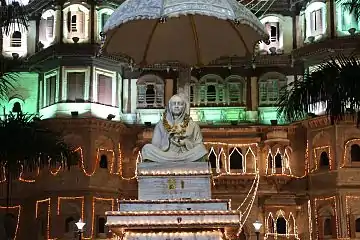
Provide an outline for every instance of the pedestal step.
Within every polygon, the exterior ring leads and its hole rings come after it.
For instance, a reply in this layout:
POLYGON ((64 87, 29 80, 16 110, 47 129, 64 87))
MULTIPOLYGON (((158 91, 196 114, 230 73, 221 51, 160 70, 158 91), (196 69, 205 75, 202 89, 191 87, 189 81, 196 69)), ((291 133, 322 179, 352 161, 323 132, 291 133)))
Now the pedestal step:
POLYGON ((211 198, 211 173, 207 162, 179 163, 171 163, 161 164, 152 162, 150 163, 142 163, 138 164, 138 200, 155 200, 178 199, 200 199, 202 200, 211 198))
POLYGON ((127 201, 125 200, 119 201, 119 211, 123 212, 146 211, 162 211, 160 210, 169 211, 184 211, 188 210, 199 211, 223 211, 230 210, 230 204, 228 200, 216 199, 212 199, 210 200, 167 200, 147 201, 131 200, 127 201))
POLYGON ((238 211, 193 211, 158 211, 130 212, 124 212, 120 211, 116 212, 106 212, 107 218, 107 224, 113 231, 117 228, 126 230, 127 229, 153 229, 158 228, 165 229, 163 228, 169 229, 173 228, 177 229, 186 228, 218 228, 234 226, 238 226, 240 217, 238 211))
POLYGON ((138 179, 138 200, 156 200, 179 199, 202 199, 202 200, 211 198, 211 193, 210 176, 139 176, 138 179))

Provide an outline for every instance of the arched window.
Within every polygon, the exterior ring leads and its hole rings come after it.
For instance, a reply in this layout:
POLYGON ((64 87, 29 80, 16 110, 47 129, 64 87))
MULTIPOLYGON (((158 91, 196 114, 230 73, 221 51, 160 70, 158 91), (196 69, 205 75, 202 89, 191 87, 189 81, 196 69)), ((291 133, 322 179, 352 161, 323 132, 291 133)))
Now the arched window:
POLYGON ((270 39, 269 38, 270 42, 271 43, 267 44, 263 42, 259 44, 259 48, 263 53, 268 54, 274 54, 279 53, 279 49, 281 53, 283 49, 284 21, 283 19, 278 17, 279 16, 272 15, 268 15, 259 20, 263 23, 267 32, 268 32, 270 39))
POLYGON ((328 167, 330 163, 330 162, 327 152, 322 152, 320 156, 320 167, 328 167))
POLYGON ((98 220, 98 227, 97 225, 98 229, 98 233, 105 233, 105 229, 106 219, 103 217, 99 217, 98 220))
POLYGON ((21 106, 19 102, 15 102, 13 105, 12 112, 18 113, 22 112, 21 106))
POLYGON ((164 106, 164 84, 162 79, 157 76, 153 75, 145 75, 141 77, 140 77, 137 82, 137 107, 140 108, 159 108, 164 106))
POLYGON ((352 143, 350 152, 351 154, 351 161, 354 162, 360 162, 360 146, 357 144, 353 144, 352 143))
POLYGON ((270 73, 270 74, 263 76, 259 83, 259 105, 265 106, 268 105, 272 106, 277 104, 278 101, 284 91, 284 87, 286 84, 286 77, 281 75, 277 73, 270 73))
POLYGON ((224 98, 224 89, 223 82, 222 78, 216 75, 205 75, 199 82, 199 99, 200 104, 204 104, 223 103, 225 99, 224 98))
POLYGON ((276 222, 276 226, 277 234, 286 234, 286 230, 287 226, 286 225, 286 220, 282 217, 278 217, 280 218, 277 218, 276 222))
POLYGON ((241 149, 237 148, 231 148, 229 152, 230 170, 243 169, 243 166, 242 162, 243 158, 241 154, 241 149))
POLYGON ((54 10, 50 9, 49 9, 44 12, 43 13, 40 19, 39 28, 39 33, 38 31, 39 37, 39 41, 44 45, 41 47, 47 47, 51 44, 54 39, 55 35, 56 14, 54 10))
POLYGON ((323 227, 324 231, 323 229, 324 233, 323 231, 324 236, 329 236, 333 235, 332 224, 331 218, 326 218, 323 223, 324 229, 323 227))
POLYGON ((15 31, 11 36, 11 47, 21 47, 22 43, 22 35, 20 31, 15 31))
POLYGON ((211 167, 211 168, 216 169, 216 163, 217 157, 214 151, 211 151, 208 157, 211 167))
POLYGON ((360 218, 357 218, 355 221, 355 232, 358 233, 360 232, 360 218))
POLYGON ((227 96, 227 100, 228 104, 233 105, 235 105, 244 104, 246 100, 246 92, 245 90, 246 86, 245 81, 240 77, 232 76, 225 80, 226 82, 227 96))
POLYGON ((73 217, 67 217, 65 220, 65 233, 71 232, 74 228, 75 220, 73 217))
POLYGON ((107 169, 108 167, 108 163, 107 156, 105 155, 101 155, 99 163, 100 168, 107 169))
MULTIPOLYGON (((84 33, 85 25, 85 13, 79 9, 78 9, 72 8, 73 6, 72 5, 67 13, 67 27, 68 33, 73 33, 82 34, 84 33), (71 8, 73 9, 71 10, 70 10, 71 8)), ((79 35, 75 35, 78 37, 82 38, 85 36, 79 35)), ((68 35, 71 36, 75 36, 73 35, 68 35)))
POLYGON ((275 157, 275 168, 282 168, 282 157, 280 153, 277 153, 275 157))

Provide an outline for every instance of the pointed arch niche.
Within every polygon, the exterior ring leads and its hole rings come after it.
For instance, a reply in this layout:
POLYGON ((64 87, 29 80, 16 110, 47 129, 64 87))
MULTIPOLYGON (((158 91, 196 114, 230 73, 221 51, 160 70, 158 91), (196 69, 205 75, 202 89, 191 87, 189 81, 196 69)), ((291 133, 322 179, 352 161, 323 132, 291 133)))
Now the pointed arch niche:
POLYGON ((256 173, 257 163, 257 149, 251 145, 240 145, 228 146, 227 165, 228 173, 231 174, 254 174, 256 173))
POLYGON ((214 173, 223 173, 227 171, 226 160, 226 155, 223 148, 219 146, 209 144, 205 144, 208 150, 208 157, 209 163, 214 173))
POLYGON ((327 171, 335 169, 332 154, 331 138, 329 134, 327 132, 321 131, 323 132, 318 133, 313 137, 312 144, 312 149, 308 151, 311 151, 310 167, 310 171, 327 171))
POLYGON ((288 138, 288 133, 285 131, 272 131, 267 133, 267 140, 264 141, 265 145, 264 151, 265 155, 266 167, 265 173, 268 175, 279 174, 292 175, 291 161, 292 149, 289 145, 290 145, 290 141, 288 138))
POLYGON ((289 238, 290 237, 294 237, 298 240, 298 234, 296 222, 295 217, 292 212, 291 209, 283 209, 275 210, 273 209, 267 213, 267 216, 265 220, 265 233, 267 237, 271 237, 271 236, 276 238, 280 236, 289 238))
POLYGON ((349 166, 360 167, 360 138, 354 138, 349 140, 344 143, 344 149, 343 158, 341 163, 340 166, 349 166))
POLYGON ((100 136, 95 140, 96 156, 96 169, 102 169, 106 170, 110 173, 116 173, 119 166, 115 166, 118 161, 116 161, 116 156, 114 148, 115 145, 112 139, 107 136, 100 136))

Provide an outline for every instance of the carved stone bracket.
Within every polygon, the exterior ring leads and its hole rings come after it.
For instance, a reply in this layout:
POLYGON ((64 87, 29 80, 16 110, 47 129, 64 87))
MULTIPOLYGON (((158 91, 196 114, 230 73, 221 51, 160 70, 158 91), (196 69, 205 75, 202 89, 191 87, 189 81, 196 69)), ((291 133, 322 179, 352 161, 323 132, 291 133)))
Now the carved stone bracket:
POLYGON ((294 179, 290 176, 284 175, 273 175, 269 176, 265 176, 267 177, 265 178, 268 184, 271 185, 275 186, 275 187, 277 191, 281 191, 284 187, 286 185, 292 181, 294 179))
POLYGON ((228 190, 235 189, 237 190, 246 189, 250 187, 256 176, 252 175, 224 175, 217 178, 214 178, 214 182, 215 184, 214 188, 217 190, 224 190, 224 189, 228 190))

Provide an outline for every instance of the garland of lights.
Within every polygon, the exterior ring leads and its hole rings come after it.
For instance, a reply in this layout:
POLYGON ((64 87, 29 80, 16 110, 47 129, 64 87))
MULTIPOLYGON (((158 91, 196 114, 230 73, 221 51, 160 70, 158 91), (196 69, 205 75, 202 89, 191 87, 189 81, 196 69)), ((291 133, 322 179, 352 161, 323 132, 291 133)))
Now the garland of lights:
MULTIPOLYGON (((338 239, 339 237, 339 227, 338 216, 338 212, 336 200, 336 196, 330 196, 332 197, 319 198, 315 198, 314 202, 315 216, 315 220, 317 228, 318 226, 319 226, 318 217, 318 213, 317 208, 319 200, 320 201, 329 201, 329 200, 333 202, 334 211, 335 213, 336 229, 336 235, 338 239)), ((319 238, 319 229, 318 227, 316 231, 316 234, 318 240, 319 238)))
POLYGON ((20 218, 22 208, 21 205, 16 205, 18 206, 0 206, 0 210, 6 209, 5 210, 7 211, 16 209, 18 210, 17 213, 17 221, 16 225, 15 234, 14 240, 16 240, 19 228, 20 218))
POLYGON ((276 239, 280 237, 287 237, 285 238, 293 237, 298 240, 300 240, 297 227, 296 221, 293 212, 290 211, 290 212, 287 219, 285 216, 285 212, 282 209, 278 210, 276 214, 276 218, 274 218, 274 214, 271 212, 269 212, 268 216, 265 220, 265 228, 266 232, 265 235, 265 239, 268 239, 269 237, 273 237, 276 239), (277 233, 276 229, 275 224, 280 217, 284 219, 286 223, 286 232, 285 234, 281 234, 277 233), (293 227, 292 231, 290 231, 291 226, 293 227), (292 220, 292 225, 291 223, 292 220))
POLYGON ((349 155, 349 151, 350 153, 349 148, 350 148, 352 144, 356 143, 358 144, 360 143, 360 139, 359 138, 348 140, 345 144, 345 146, 342 162, 340 166, 340 168, 346 167, 345 166, 347 162, 348 164, 349 155))
MULTIPOLYGON (((216 159, 216 171, 218 174, 213 178, 218 178, 225 175, 256 175, 256 172, 248 172, 246 167, 248 158, 254 159, 261 154, 257 143, 241 144, 232 144, 220 142, 205 142, 205 146, 211 145, 217 145, 220 150, 218 155, 214 146, 210 147, 208 156, 215 153, 216 159), (230 160, 231 156, 236 150, 242 157, 242 163, 244 167, 242 172, 231 172, 229 159, 230 160), (226 162, 225 167, 225 172, 220 172, 219 164, 220 160, 226 162), (231 148, 234 148, 227 158, 225 151, 231 148), (246 153, 242 154, 238 148, 246 148, 246 153), (253 151, 255 147, 258 151, 253 151)), ((84 157, 82 148, 78 147, 75 151, 79 152, 80 156, 80 167, 85 175, 89 177, 93 176, 95 174, 100 158, 100 153, 103 152, 110 153, 112 156, 110 162, 110 166, 109 173, 115 175, 119 175, 121 179, 129 181, 137 178, 137 163, 142 162, 141 152, 139 151, 136 159, 134 176, 128 177, 123 177, 123 161, 121 148, 119 143, 118 148, 118 152, 117 171, 114 171, 116 158, 115 155, 115 151, 111 149, 98 148, 96 151, 95 167, 90 171, 86 170, 84 157)), ((267 160, 266 172, 269 175, 275 175, 286 176, 294 178, 303 178, 306 174, 307 171, 305 166, 305 174, 302 176, 295 176, 291 171, 289 162, 290 158, 285 152, 286 160, 282 170, 283 173, 279 174, 273 173, 273 169, 269 173, 268 166, 268 162, 267 160), (286 168, 289 173, 289 174, 284 173, 286 168)), ((21 171, 18 180, 27 183, 35 183, 35 179, 25 179, 24 176, 23 166, 21 166, 21 171)), ((55 169, 50 169, 50 173, 54 176, 58 175, 63 168, 60 166, 55 169)), ((6 175, 2 174, 4 177, 0 180, 0 184, 6 182, 6 175)), ((257 169, 257 165, 256 161, 253 161, 254 167, 249 169, 257 169)), ((0 166, 3 173, 5 173, 5 166, 0 166)), ((37 169, 36 177, 40 175, 40 169, 37 169)), ((308 160, 307 156, 304 160, 308 160)), ((328 146, 324 146, 323 148, 328 146)))

